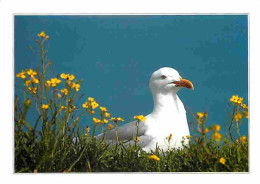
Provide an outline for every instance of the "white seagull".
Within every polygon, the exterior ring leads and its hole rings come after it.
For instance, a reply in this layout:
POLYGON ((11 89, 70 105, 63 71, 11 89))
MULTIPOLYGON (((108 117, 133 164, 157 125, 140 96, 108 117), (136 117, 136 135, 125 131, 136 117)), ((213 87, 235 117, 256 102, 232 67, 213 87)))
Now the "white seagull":
MULTIPOLYGON (((182 141, 186 144, 188 143, 188 139, 185 137, 190 135, 189 129, 186 116, 186 112, 184 106, 182 102, 178 97, 177 92, 183 87, 188 88, 193 90, 193 84, 189 80, 183 79, 175 69, 167 67, 163 67, 153 73, 151 77, 149 86, 153 96, 154 104, 153 112, 146 116, 146 120, 139 123, 138 133, 139 141, 136 143, 141 146, 144 151, 149 152, 157 147, 164 151, 174 148, 182 148, 182 141), (171 134, 171 140, 168 139, 171 134)), ((118 137, 120 141, 131 140, 127 143, 134 144, 133 136, 134 138, 137 134, 137 128, 136 121, 134 121, 123 125, 125 126, 118 127, 118 137)), ((105 138, 106 141, 115 143, 117 141, 115 128, 111 131, 98 135, 98 138, 105 138)))

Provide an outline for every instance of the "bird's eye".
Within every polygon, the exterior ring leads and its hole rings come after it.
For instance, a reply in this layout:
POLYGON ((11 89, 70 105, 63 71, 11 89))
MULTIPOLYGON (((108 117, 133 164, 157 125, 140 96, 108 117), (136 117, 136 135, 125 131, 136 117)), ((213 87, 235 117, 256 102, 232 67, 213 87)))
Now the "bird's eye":
POLYGON ((165 79, 166 77, 167 76, 163 75, 162 74, 161 79, 165 79))

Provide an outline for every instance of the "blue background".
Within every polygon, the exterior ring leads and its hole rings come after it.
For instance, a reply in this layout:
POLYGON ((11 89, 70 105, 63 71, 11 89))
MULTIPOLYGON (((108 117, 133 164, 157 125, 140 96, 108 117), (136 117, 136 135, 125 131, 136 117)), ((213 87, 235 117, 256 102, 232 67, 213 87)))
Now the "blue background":
MULTIPOLYGON (((208 111, 208 124, 219 124, 223 127, 227 120, 227 114, 228 108, 227 103, 232 95, 238 95, 244 97, 244 102, 248 104, 248 15, 150 15, 142 16, 132 15, 128 16, 124 15, 116 16, 110 15, 100 16, 15 16, 14 30, 15 46, 15 74, 26 68, 35 68, 40 65, 39 57, 30 50, 29 45, 37 49, 35 40, 41 31, 45 31, 50 37, 49 57, 52 61, 54 69, 54 78, 56 73, 73 73, 77 79, 85 79, 81 86, 80 93, 85 93, 86 97, 79 102, 79 106, 90 96, 95 98, 100 105, 107 107, 112 116, 121 117, 127 122, 132 121, 134 115, 141 114, 147 115, 153 110, 152 96, 149 90, 149 80, 152 73, 161 67, 167 66, 177 69, 182 77, 191 80, 195 87, 194 91, 183 89, 178 93, 186 108, 188 121, 194 121, 188 110, 190 109, 194 112, 208 111)), ((20 79, 15 79, 15 94, 19 94, 23 84, 20 79)), ((241 133, 247 135, 248 129, 247 120, 244 120, 241 133)), ((79 123, 85 126, 92 123, 86 120, 79 123)), ((31 113, 32 123, 37 118, 31 113)))

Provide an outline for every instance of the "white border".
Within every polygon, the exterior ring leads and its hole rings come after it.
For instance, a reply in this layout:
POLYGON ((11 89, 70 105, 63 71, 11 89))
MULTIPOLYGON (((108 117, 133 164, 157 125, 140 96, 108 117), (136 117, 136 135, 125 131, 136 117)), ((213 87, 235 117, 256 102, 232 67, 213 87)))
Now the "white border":
POLYGON ((97 183, 136 183, 143 182, 150 183, 171 182, 190 183, 225 183, 229 182, 244 183, 252 181, 257 178, 259 169, 259 139, 258 135, 260 121, 257 116, 259 100, 259 68, 259 48, 258 44, 260 31, 259 26, 259 14, 260 1, 256 0, 247 1, 239 0, 221 0, 215 1, 203 0, 189 1, 185 0, 179 1, 170 0, 166 1, 161 0, 156 3, 152 0, 148 1, 132 0, 127 1, 119 0, 110 0, 104 1, 96 0, 92 2, 85 0, 62 1, 46 0, 39 1, 33 0, 0 0, 0 21, 1 25, 0 34, 1 38, 0 45, 2 67, 1 68, 1 95, 2 99, 0 107, 1 117, 1 141, 0 172, 3 177, 0 181, 23 183, 47 183, 45 182, 58 183, 91 182, 97 183), (250 148, 251 152, 250 157, 251 163, 250 174, 175 174, 123 174, 118 175, 112 174, 63 174, 17 175, 13 175, 12 155, 13 153, 12 130, 13 118, 12 120, 13 96, 13 74, 13 14, 68 14, 74 14, 134 14, 205 14, 250 14, 250 130, 250 148))

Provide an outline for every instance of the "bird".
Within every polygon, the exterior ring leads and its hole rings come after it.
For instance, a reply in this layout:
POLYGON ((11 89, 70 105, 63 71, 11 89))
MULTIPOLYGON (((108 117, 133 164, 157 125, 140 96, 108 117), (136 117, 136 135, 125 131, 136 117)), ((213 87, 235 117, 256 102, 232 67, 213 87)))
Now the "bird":
POLYGON ((182 102, 177 94, 181 88, 185 88, 194 90, 194 87, 191 81, 182 78, 177 70, 169 67, 162 67, 154 72, 151 76, 149 84, 149 87, 153 97, 154 105, 152 112, 146 116, 145 115, 145 120, 141 121, 137 124, 137 120, 118 127, 117 132, 114 128, 108 132, 103 133, 97 136, 98 139, 104 139, 108 142, 115 143, 119 140, 128 142, 124 144, 132 145, 135 143, 141 147, 145 152, 149 152, 153 151, 158 148, 162 151, 164 151, 175 148, 178 149, 182 149, 183 145, 187 145, 189 141, 188 138, 190 135, 189 127, 187 122, 186 111, 182 102), (136 136, 138 140, 133 139, 136 136), (137 126, 138 128, 138 135, 137 132, 137 126))

